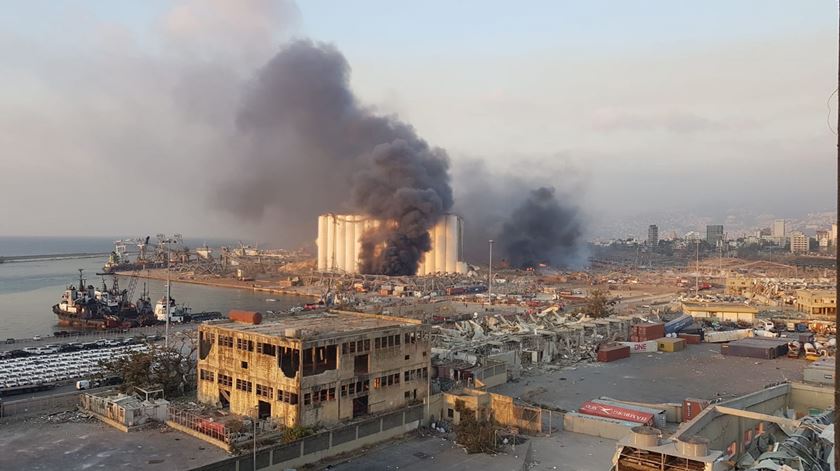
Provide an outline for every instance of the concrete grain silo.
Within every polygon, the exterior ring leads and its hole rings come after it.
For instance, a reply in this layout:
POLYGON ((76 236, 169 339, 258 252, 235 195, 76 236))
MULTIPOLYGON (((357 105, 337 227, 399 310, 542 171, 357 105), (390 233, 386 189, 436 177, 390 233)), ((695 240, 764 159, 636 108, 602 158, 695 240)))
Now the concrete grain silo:
MULTIPOLYGON (((347 215, 325 214, 318 218, 318 270, 323 272, 358 273, 361 250, 362 236, 369 230, 374 230, 381 226, 382 221, 360 215, 347 215)), ((417 275, 427 275, 439 273, 466 273, 467 269, 466 263, 462 261, 463 246, 463 221, 458 215, 448 214, 441 217, 435 226, 429 230, 432 248, 420 260, 417 275)))

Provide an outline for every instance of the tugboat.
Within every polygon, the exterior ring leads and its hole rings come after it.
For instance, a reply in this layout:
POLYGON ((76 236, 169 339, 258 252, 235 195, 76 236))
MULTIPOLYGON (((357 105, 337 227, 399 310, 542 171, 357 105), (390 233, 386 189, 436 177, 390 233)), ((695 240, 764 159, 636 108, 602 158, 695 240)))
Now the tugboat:
MULTIPOLYGON (((199 322, 213 319, 217 319, 222 317, 221 313, 217 311, 210 311, 193 313, 191 307, 184 305, 177 305, 171 296, 169 299, 169 316, 170 322, 182 323, 193 322, 199 322)), ((160 323, 165 323, 167 315, 166 306, 166 297, 165 295, 157 301, 154 310, 154 317, 160 323)))
POLYGON ((136 278, 130 285, 130 290, 120 290, 115 276, 110 289, 103 279, 103 286, 101 290, 95 289, 93 285, 87 285, 83 275, 83 269, 79 269, 79 282, 77 286, 71 285, 64 291, 61 301, 52 307, 53 312, 59 318, 59 325, 89 329, 127 328, 155 324, 151 303, 146 289, 134 305, 128 301, 131 295, 136 278))

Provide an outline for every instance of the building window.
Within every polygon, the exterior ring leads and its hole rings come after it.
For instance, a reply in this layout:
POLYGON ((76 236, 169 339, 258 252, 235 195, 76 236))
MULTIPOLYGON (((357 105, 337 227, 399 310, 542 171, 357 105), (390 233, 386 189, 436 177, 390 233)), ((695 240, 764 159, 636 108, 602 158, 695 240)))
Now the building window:
POLYGON ((410 355, 405 355, 404 360, 408 361, 409 359, 410 361, 410 355))
POLYGON ((450 408, 448 408, 447 412, 447 416, 448 418, 453 419, 454 417, 454 410, 450 408))
POLYGON ((304 405, 310 405, 311 403, 311 393, 305 393, 304 396, 304 402, 303 400, 304 405))
POLYGON ((224 386, 231 387, 232 385, 232 377, 222 374, 218 374, 218 384, 224 386))
POLYGON ((248 362, 246 361, 241 361, 241 368, 243 369, 247 369, 248 367, 248 362))
POLYGON ((375 349, 380 349, 381 347, 381 338, 378 337, 374 339, 374 345, 375 349))
POLYGON ((272 344, 257 342, 257 352, 265 355, 272 356, 276 356, 277 346, 272 344))
POLYGON ((273 388, 269 387, 258 384, 256 386, 256 395, 264 397, 269 398, 273 397, 273 388))
POLYGON ((252 382, 240 379, 236 379, 236 389, 239 390, 247 392, 252 392, 252 382))
POLYGON ((218 344, 221 347, 227 347, 232 348, 233 346, 233 337, 224 335, 219 335, 218 344))
POLYGON ((237 349, 242 350, 249 351, 249 352, 254 350, 254 342, 250 340, 238 338, 236 339, 237 349))
POLYGON ((200 379, 206 381, 210 381, 210 382, 214 381, 214 374, 213 372, 202 369, 200 371, 200 379))
POLYGON ((404 382, 408 382, 410 379, 410 373, 409 371, 405 371, 404 374, 404 382))
POLYGON ((411 395, 410 391, 405 391, 404 394, 404 399, 408 400, 411 399, 411 395))

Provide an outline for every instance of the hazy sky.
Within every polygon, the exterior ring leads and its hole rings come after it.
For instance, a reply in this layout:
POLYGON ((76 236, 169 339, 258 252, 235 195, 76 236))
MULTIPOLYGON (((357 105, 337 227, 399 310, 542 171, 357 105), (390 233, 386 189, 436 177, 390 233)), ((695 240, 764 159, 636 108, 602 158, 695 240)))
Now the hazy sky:
POLYGON ((142 235, 163 232, 279 241, 284 233, 282 215, 257 223, 244 223, 233 215, 213 208, 221 166, 217 157, 234 153, 230 135, 241 94, 258 69, 290 38, 305 37, 333 43, 351 63, 353 87, 362 101, 384 113, 396 113, 432 144, 446 148, 453 160, 455 193, 477 158, 502 172, 541 175, 578 203, 592 222, 666 211, 718 216, 734 209, 786 216, 834 208, 835 137, 827 127, 827 100, 837 84, 837 1, 633 1, 457 2, 330 1, 206 0, 121 2, 69 0, 31 0, 6 6, 0 20, 0 174, 0 235, 142 235))

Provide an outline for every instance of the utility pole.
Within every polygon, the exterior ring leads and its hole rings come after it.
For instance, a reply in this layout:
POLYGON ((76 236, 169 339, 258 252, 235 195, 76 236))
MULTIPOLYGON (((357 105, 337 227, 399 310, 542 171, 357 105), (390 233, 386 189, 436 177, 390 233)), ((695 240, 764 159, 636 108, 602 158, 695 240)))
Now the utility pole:
POLYGON ((490 239, 489 242, 489 259, 488 282, 488 302, 492 305, 492 275, 492 257, 494 240, 490 239))
MULTIPOLYGON (((837 117, 835 136, 837 140, 837 158, 836 162, 837 180, 837 204, 835 217, 840 224, 840 218, 837 213, 840 213, 840 98, 838 98, 838 105, 836 113, 837 117)), ((840 245, 835 244, 835 264, 836 268, 835 279, 835 298, 840 292, 840 264, 837 263, 840 258, 840 245)), ((834 425, 840 423, 840 389, 835 387, 834 404, 834 425)), ((840 453, 836 452, 840 449, 840 434, 834 433, 834 464, 835 469, 840 469, 840 453)), ((838 75, 837 79, 838 93, 840 93, 840 49, 838 49, 838 75)), ((835 309, 835 325, 840 325, 840 310, 835 309)), ((840 362, 835 362, 835 379, 840 373, 840 362)), ((840 45, 840 28, 838 31, 838 45, 840 45)), ((838 18, 840 18, 840 4, 838 4, 838 18)), ((837 299, 835 299, 835 307, 837 304, 837 299)))
POLYGON ((158 234, 157 237, 160 244, 164 244, 166 251, 166 265, 167 277, 165 307, 165 348, 169 348, 169 329, 171 312, 170 311, 171 289, 171 265, 170 244, 178 243, 182 240, 182 236, 179 234, 175 234, 170 238, 162 234, 158 234))

